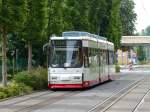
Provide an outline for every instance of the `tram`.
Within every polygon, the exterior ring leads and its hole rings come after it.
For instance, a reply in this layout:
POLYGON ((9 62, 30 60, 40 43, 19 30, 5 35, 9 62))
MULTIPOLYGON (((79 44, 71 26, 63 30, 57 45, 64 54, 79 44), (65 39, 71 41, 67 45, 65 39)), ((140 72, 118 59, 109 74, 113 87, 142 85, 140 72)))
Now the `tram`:
POLYGON ((50 38, 50 51, 49 55, 48 80, 48 87, 51 88, 86 88, 103 82, 109 80, 113 80, 113 77, 115 73, 114 58, 114 44, 108 41, 107 40, 106 38, 86 32, 74 31, 71 31, 67 32, 63 32, 61 37, 56 37, 54 36, 50 38))

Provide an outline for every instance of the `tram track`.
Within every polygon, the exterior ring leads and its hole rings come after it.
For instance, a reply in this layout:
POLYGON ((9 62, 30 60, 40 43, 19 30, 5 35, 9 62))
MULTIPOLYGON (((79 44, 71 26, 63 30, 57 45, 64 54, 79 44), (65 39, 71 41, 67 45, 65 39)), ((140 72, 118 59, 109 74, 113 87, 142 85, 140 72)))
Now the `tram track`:
MULTIPOLYGON (((81 92, 82 93, 86 92, 85 93, 87 94, 87 92, 93 92, 98 86, 95 87, 91 89, 86 90, 88 91, 73 91, 74 90, 66 91, 46 91, 42 93, 41 92, 36 94, 27 96, 28 97, 23 97, 23 99, 22 101, 20 96, 20 98, 16 100, 12 100, 12 101, 7 103, 7 102, 1 105, 0 104, 1 110, 5 110, 6 108, 6 112, 8 112, 7 109, 13 109, 9 111, 12 112, 29 112, 38 110, 42 111, 43 110, 56 104, 61 105, 61 101, 63 100, 67 101, 67 99, 70 99, 79 94, 79 97, 81 92)), ((113 89, 109 90, 111 91, 111 93, 108 97, 108 94, 104 99, 104 101, 100 100, 95 103, 96 105, 92 106, 91 104, 90 108, 91 106, 94 107, 89 110, 90 111, 86 110, 89 108, 84 109, 87 111, 90 112, 95 112, 97 111, 104 112, 108 110, 116 103, 128 93, 125 92, 127 92, 131 90, 133 87, 133 89, 138 86, 139 87, 138 85, 142 83, 139 82, 141 82, 145 83, 140 86, 141 88, 143 85, 147 85, 149 84, 148 82, 150 81, 145 82, 145 80, 143 81, 141 81, 145 78, 141 77, 143 78, 139 80, 139 78, 133 82, 130 82, 132 83, 126 85, 126 87, 121 87, 124 85, 118 86, 118 88, 113 89), (120 95, 120 99, 118 99, 119 97, 120 95), (122 94, 125 93, 125 95, 122 94), (118 101, 116 100, 117 98, 118 100, 118 101), (114 102, 113 104, 111 103, 114 102), (101 111, 102 110, 104 111, 101 111)), ((105 88, 106 89, 108 89, 108 86, 104 87, 106 86, 104 85, 103 89, 97 89, 101 91, 97 91, 100 92, 105 88)), ((115 86, 109 86, 109 88, 113 88, 115 86)), ((115 85, 113 84, 118 84, 120 83, 116 82, 112 84, 115 85)), ((141 104, 138 106, 137 104, 137 109, 141 104)), ((93 98, 94 93, 93 95, 91 95, 93 98)), ((99 99, 101 97, 100 95, 99 99)), ((53 108, 54 110, 56 109, 54 108, 53 108)), ((107 86, 107 83, 106 84, 107 86)), ((83 94, 81 95, 82 96, 83 94)))
MULTIPOLYGON (((47 92, 39 95, 29 97, 31 96, 29 95, 38 94, 36 92, 32 94, 26 95, 28 96, 25 96, 29 98, 25 98, 22 100, 13 102, 6 105, 5 106, 7 107, 17 104, 28 101, 28 100, 35 99, 39 97, 43 96, 54 93, 53 91, 49 92, 51 91, 45 91, 47 92)), ((20 97, 15 97, 17 98, 21 98, 23 96, 18 96, 20 97)), ((6 101, 1 101, 3 102, 7 101, 5 100, 6 101)))
MULTIPOLYGON (((15 106, 20 104, 21 103, 25 103, 29 101, 36 100, 41 97, 45 96, 49 98, 45 100, 44 100, 41 102, 37 103, 37 104, 24 107, 23 107, 19 109, 14 110, 16 111, 11 110, 14 112, 21 112, 19 111, 24 112, 26 112, 38 109, 44 107, 42 106, 51 105, 59 101, 72 96, 77 94, 80 93, 85 92, 83 91, 78 91, 74 90, 76 91, 67 91, 67 93, 65 93, 62 95, 54 97, 53 96, 52 94, 64 92, 65 91, 46 91, 43 93, 39 95, 35 95, 37 96, 33 95, 33 94, 37 94, 35 91, 35 93, 27 95, 24 96, 26 97, 22 99, 24 100, 20 100, 21 97, 17 97, 15 98, 19 98, 19 102, 18 100, 16 101, 12 101, 9 103, 5 105, 5 104, 1 107, 3 108, 11 108, 15 106), (31 96, 32 95, 34 96, 31 96), (52 102, 49 102, 50 101, 52 102)), ((5 99, 4 103, 6 101, 5 99)))
MULTIPOLYGON (((32 105, 30 105, 23 107, 18 108, 20 109, 12 110, 14 112, 32 112, 30 111, 35 110, 43 107, 47 105, 51 105, 64 99, 72 96, 82 92, 83 91, 78 91, 74 90, 76 91, 66 91, 68 92, 64 91, 46 91, 46 94, 45 92, 39 95, 33 96, 31 98, 29 94, 29 97, 19 101, 12 102, 8 104, 2 106, 4 107, 1 108, 7 108, 5 107, 9 108, 13 107, 15 105, 19 105, 21 103, 26 103, 26 102, 39 99, 41 97, 48 97, 47 99, 32 105), (61 95, 56 95, 54 98, 54 94, 59 94, 61 95)), ((17 97, 20 98, 22 97, 17 97)))
POLYGON ((47 99, 40 102, 36 104, 32 105, 22 108, 19 109, 13 112, 31 112, 31 111, 39 109, 45 107, 47 105, 51 105, 64 99, 75 95, 81 92, 77 91, 70 91, 72 92, 68 92, 58 96, 52 97, 54 96, 47 98, 47 99))
MULTIPOLYGON (((25 102, 29 100, 35 100, 33 99, 37 100, 37 98, 40 98, 38 97, 49 95, 47 99, 40 102, 36 104, 24 107, 21 108, 14 111, 12 112, 21 112, 19 111, 24 112, 31 112, 31 111, 39 109, 44 107, 48 105, 51 105, 64 99, 75 95, 81 93, 85 91, 71 91, 70 93, 70 91, 59 96, 54 97, 49 94, 54 94, 52 93, 56 94, 60 92, 56 91, 58 92, 54 91, 50 91, 49 93, 44 93, 40 95, 31 97, 24 100, 19 101, 12 104, 14 105, 25 102)), ((7 108, 9 106, 13 106, 10 104, 8 106, 7 104, 7 108)))
POLYGON ((124 88, 120 90, 116 93, 117 92, 113 92, 116 94, 114 94, 111 96, 110 96, 107 98, 102 102, 100 102, 95 105, 90 109, 89 108, 88 112, 103 112, 107 111, 110 107, 116 103, 123 97, 126 95, 135 88, 139 85, 140 85, 140 83, 145 79, 141 79, 137 81, 124 88))
POLYGON ((146 93, 140 100, 133 110, 132 112, 138 112, 138 110, 140 107, 144 102, 144 100, 150 92, 150 88, 146 93))

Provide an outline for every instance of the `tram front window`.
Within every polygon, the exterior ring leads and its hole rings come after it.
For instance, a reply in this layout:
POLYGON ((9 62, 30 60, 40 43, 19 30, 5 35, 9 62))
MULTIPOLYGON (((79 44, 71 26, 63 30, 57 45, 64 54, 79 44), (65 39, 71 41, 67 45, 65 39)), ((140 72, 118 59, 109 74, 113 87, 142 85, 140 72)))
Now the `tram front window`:
POLYGON ((58 41, 53 41, 52 44, 51 60, 50 62, 51 67, 56 68, 77 68, 82 66, 82 57, 80 45, 81 45, 80 42, 81 41, 77 41, 63 40, 60 41, 56 40, 58 41), (59 46, 58 44, 59 41, 59 46))

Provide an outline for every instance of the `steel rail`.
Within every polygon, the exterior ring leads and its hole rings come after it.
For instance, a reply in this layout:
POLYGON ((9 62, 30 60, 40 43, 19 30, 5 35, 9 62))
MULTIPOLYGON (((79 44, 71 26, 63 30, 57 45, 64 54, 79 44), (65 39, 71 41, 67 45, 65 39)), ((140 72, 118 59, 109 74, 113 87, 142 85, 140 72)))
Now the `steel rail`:
POLYGON ((146 93, 140 100, 133 110, 132 112, 138 112, 139 107, 144 103, 144 100, 150 92, 150 88, 146 93))
MULTIPOLYGON (((20 103, 33 99, 37 98, 41 96, 43 96, 54 93, 54 91, 48 92, 50 91, 45 91, 47 92, 36 96, 32 96, 28 98, 26 98, 22 100, 13 102, 14 103, 10 103, 3 106, 7 107, 12 106, 12 105, 20 103)), ((19 97, 15 97, 15 98, 19 98, 24 96, 20 96, 19 97)), ((27 96, 31 95, 33 94, 28 94, 27 96)), ((8 100, 3 100, 5 101, 1 101, 4 102, 8 100)), ((35 93, 37 92, 33 93, 34 94, 37 94, 35 93)), ((13 98, 12 97, 12 99, 13 99, 13 98)))
POLYGON ((34 110, 40 109, 48 105, 51 105, 64 99, 70 97, 79 93, 81 92, 78 91, 70 91, 72 92, 65 93, 59 96, 53 97, 51 97, 34 105, 25 107, 17 110, 13 112, 30 112, 34 110))
POLYGON ((128 86, 122 89, 116 93, 111 96, 107 98, 102 102, 98 103, 92 108, 89 110, 87 111, 90 112, 98 112, 96 111, 105 112, 107 110, 119 100, 124 96, 127 94, 139 85, 143 80, 143 78, 141 79, 137 81, 136 81, 128 86))

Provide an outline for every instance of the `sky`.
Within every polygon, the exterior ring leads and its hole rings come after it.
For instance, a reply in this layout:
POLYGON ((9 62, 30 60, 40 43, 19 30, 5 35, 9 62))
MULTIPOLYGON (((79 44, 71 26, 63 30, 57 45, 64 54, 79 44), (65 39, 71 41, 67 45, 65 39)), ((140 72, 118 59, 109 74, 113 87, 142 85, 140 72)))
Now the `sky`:
POLYGON ((141 32, 142 30, 143 29, 144 29, 148 26, 150 25, 150 0, 133 0, 135 3, 135 9, 134 9, 137 14, 137 18, 136 25, 137 32, 141 32))

